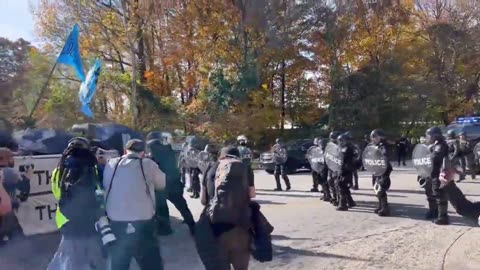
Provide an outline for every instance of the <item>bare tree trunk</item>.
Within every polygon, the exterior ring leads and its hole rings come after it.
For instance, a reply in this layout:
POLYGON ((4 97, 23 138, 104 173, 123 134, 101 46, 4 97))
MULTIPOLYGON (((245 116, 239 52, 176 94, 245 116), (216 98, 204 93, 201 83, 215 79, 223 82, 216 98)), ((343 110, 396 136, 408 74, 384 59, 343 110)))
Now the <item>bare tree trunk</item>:
POLYGON ((281 67, 281 124, 280 128, 281 130, 281 134, 285 133, 284 132, 285 120, 285 112, 286 108, 285 104, 286 102, 285 98, 286 82, 286 64, 285 60, 282 60, 281 67))
POLYGON ((132 70, 131 75, 132 75, 131 90, 131 102, 130 106, 132 111, 132 128, 136 128, 138 121, 137 95, 137 65, 136 54, 133 41, 131 37, 128 29, 127 14, 127 0, 123 0, 121 1, 123 12, 123 21, 130 49, 132 70))

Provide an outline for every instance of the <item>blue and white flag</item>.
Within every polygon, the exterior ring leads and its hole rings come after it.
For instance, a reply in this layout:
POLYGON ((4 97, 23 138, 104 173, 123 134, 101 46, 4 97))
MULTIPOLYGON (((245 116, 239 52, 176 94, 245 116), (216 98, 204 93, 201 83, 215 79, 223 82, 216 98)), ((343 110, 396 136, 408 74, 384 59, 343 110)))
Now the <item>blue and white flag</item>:
POLYGON ((101 72, 101 68, 102 62, 98 57, 94 64, 91 68, 87 74, 85 81, 81 84, 79 92, 79 98, 82 105, 82 111, 87 117, 93 118, 93 113, 89 106, 93 98, 96 91, 97 83, 99 77, 101 72))
POLYGON ((76 71, 78 77, 83 83, 85 80, 85 75, 82 62, 79 46, 79 27, 76 23, 75 25, 70 33, 66 42, 57 60, 57 63, 62 64, 69 65, 73 67, 76 71))

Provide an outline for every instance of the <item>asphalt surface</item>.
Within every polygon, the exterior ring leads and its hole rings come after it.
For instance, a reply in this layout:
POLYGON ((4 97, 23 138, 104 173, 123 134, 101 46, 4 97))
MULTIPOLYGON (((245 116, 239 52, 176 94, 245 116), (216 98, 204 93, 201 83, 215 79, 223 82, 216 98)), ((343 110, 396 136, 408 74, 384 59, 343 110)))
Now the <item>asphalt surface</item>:
MULTIPOLYGON (((256 171, 257 200, 262 206, 262 210, 275 228, 273 233, 274 245, 274 261, 266 263, 251 262, 251 269, 450 269, 480 269, 480 251, 477 244, 480 239, 480 232, 474 221, 469 221, 455 214, 451 206, 451 226, 437 226, 423 219, 426 208, 426 199, 422 189, 418 188, 415 171, 408 168, 396 168, 392 174, 392 183, 389 198, 392 213, 392 217, 379 217, 372 212, 377 203, 371 187, 371 179, 367 173, 360 172, 360 190, 352 192, 358 206, 346 212, 338 212, 329 204, 319 200, 320 194, 307 191, 311 188, 311 177, 309 173, 299 173, 290 176, 293 190, 286 192, 273 192, 274 184, 273 176, 261 171, 256 171)), ((59 239, 58 234, 37 236, 26 239, 17 239, 0 248, 0 269, 19 270, 45 269, 57 246, 59 239)), ((185 225, 181 224, 178 211, 171 206, 172 223, 175 231, 173 235, 160 238, 163 257, 165 261, 165 269, 203 269, 198 257, 192 240, 185 225)), ((480 200, 480 180, 473 180, 468 179, 458 185, 471 200, 480 200)), ((188 198, 189 206, 197 218, 202 209, 199 201, 188 198)))

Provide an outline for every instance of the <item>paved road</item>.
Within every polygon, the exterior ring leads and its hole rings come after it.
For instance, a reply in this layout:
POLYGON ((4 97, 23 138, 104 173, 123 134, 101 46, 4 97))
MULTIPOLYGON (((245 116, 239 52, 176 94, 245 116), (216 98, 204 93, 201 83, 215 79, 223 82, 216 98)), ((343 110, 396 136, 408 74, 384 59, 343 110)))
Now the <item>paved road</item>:
MULTIPOLYGON (((367 173, 360 173, 360 190, 352 192, 358 207, 346 212, 337 212, 331 205, 319 200, 320 194, 307 192, 311 186, 311 178, 309 173, 301 173, 290 176, 293 190, 288 192, 273 192, 274 183, 273 176, 260 171, 255 172, 258 198, 264 213, 275 227, 274 236, 275 257, 273 262, 263 264, 252 262, 250 269, 410 269, 480 269, 480 251, 477 244, 480 239, 480 230, 471 222, 451 213, 452 226, 438 226, 422 219, 425 211, 426 200, 422 190, 418 188, 415 171, 404 168, 397 168, 392 175, 392 185, 389 197, 393 217, 379 217, 372 213, 376 205, 376 199, 371 188, 371 181, 367 173)), ((58 235, 48 235, 20 241, 0 248, 0 269, 19 270, 44 269, 55 249, 58 241, 58 235)), ((161 238, 162 252, 166 262, 166 269, 203 269, 196 254, 194 246, 185 226, 179 222, 179 213, 175 210, 171 210, 176 234, 161 238)), ((480 200, 480 180, 474 181, 468 180, 458 185, 472 200, 480 200)), ((189 205, 197 217, 201 210, 200 201, 189 199, 189 205)))

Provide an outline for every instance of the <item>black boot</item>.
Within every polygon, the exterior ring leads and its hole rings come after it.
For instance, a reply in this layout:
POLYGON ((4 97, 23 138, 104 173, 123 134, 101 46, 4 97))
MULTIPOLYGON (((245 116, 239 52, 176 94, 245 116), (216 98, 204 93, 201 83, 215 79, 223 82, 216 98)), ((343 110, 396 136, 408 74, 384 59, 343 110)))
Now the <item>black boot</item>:
POLYGON ((430 209, 426 212, 425 217, 426 220, 431 220, 436 218, 437 216, 438 218, 438 210, 436 209, 430 209))
POLYGON ((274 191, 282 191, 282 189, 280 181, 280 176, 278 175, 274 175, 276 184, 276 189, 275 187, 274 191))
POLYGON ((194 191, 192 195, 190 197, 194 199, 198 199, 200 196, 199 192, 195 191, 194 191))
POLYGON ((286 175, 284 175, 282 176, 286 185, 286 189, 288 192, 291 188, 290 182, 288 176, 286 175))
POLYGON ((322 187, 323 194, 323 198, 322 196, 321 200, 328 202, 332 201, 331 200, 330 192, 329 192, 328 188, 322 187))
POLYGON ((438 217, 433 222, 438 225, 448 225, 449 223, 448 209, 448 205, 443 204, 438 206, 438 217))
POLYGON ((378 216, 390 216, 390 212, 388 202, 387 197, 385 194, 384 196, 380 198, 380 204, 381 208, 379 212, 378 211, 378 216))
POLYGON ((344 196, 341 196, 338 207, 335 209, 338 211, 348 211, 347 200, 344 196))
POLYGON ((314 187, 315 188, 310 189, 310 192, 316 192, 316 193, 320 192, 319 189, 314 187))
POLYGON ((381 209, 382 209, 380 201, 380 198, 378 198, 379 202, 378 200, 378 204, 377 208, 374 209, 374 213, 377 214, 378 214, 381 209))
POLYGON ((347 204, 348 208, 351 208, 356 207, 356 203, 353 199, 351 195, 348 195, 347 198, 347 204))

